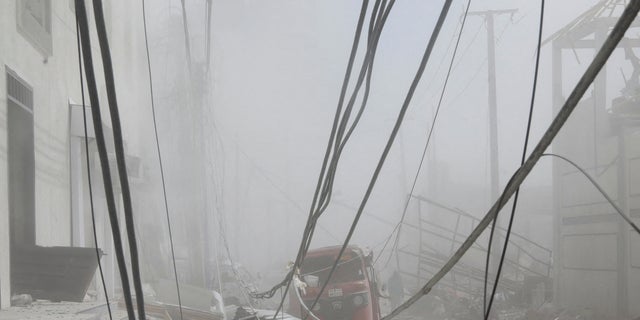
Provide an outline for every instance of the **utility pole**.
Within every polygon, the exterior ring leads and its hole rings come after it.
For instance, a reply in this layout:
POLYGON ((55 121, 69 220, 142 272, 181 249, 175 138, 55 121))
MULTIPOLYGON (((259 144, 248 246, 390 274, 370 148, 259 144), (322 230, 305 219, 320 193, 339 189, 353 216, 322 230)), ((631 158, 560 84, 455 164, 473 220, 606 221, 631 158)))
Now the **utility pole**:
MULTIPOLYGON (((495 65, 495 45, 494 22, 494 16, 506 14, 513 15, 518 9, 507 9, 505 10, 493 10, 469 12, 467 16, 479 16, 485 19, 487 30, 488 70, 488 104, 490 123, 489 122, 490 143, 490 173, 491 177, 490 192, 490 196, 491 202, 496 201, 499 196, 499 163, 498 150, 497 103, 495 65)), ((493 253, 493 265, 499 264, 499 253, 502 247, 498 233, 494 229, 494 236, 491 250, 493 253)), ((498 225, 496 220, 496 229, 498 229, 498 225)))

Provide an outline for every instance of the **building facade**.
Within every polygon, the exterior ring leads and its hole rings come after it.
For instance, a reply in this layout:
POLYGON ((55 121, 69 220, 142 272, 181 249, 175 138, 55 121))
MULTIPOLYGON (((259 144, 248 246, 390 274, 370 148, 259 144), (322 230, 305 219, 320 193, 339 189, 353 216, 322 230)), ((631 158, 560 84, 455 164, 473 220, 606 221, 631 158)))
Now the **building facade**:
MULTIPOLYGON (((621 319, 634 318, 640 314, 640 263, 640 237, 619 215, 616 210, 580 170, 563 159, 553 158, 554 226, 554 275, 555 285, 554 300, 558 306, 621 319)), ((554 141, 552 151, 574 162, 591 176, 625 214, 638 224, 640 220, 640 145, 637 140, 640 129, 640 108, 638 104, 638 75, 640 71, 635 51, 639 44, 635 35, 640 22, 636 20, 590 88, 554 141)), ((567 87, 568 79, 576 79, 576 59, 583 57, 589 60, 601 46, 623 7, 623 2, 604 0, 552 37, 553 67, 553 106, 557 113, 573 85, 567 87)))
MULTIPOLYGON (((74 1, 28 0, 3 1, 0 13, 0 123, 0 308, 9 307, 11 295, 17 293, 11 291, 11 252, 21 245, 94 247, 95 243, 92 234, 87 178, 86 157, 89 153, 94 189, 98 245, 108 254, 103 260, 109 289, 116 292, 117 284, 103 194, 89 108, 88 113, 89 150, 85 149, 82 113, 82 102, 74 1)), ((114 62, 119 104, 125 132, 127 160, 131 184, 143 184, 143 161, 138 157, 143 141, 139 138, 143 129, 130 125, 149 113, 150 100, 140 5, 135 1, 105 2, 107 25, 114 62)), ((93 32, 93 51, 104 119, 108 119, 105 94, 97 41, 93 32)), ((87 2, 89 17, 92 17, 91 3, 87 2)), ((107 133, 110 125, 105 123, 107 133)))

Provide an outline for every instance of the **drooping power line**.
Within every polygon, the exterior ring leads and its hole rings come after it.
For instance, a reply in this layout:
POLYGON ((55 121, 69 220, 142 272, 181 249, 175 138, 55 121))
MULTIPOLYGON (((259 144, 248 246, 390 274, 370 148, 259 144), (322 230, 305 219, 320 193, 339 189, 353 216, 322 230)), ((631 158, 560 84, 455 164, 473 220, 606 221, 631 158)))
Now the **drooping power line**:
POLYGON ((436 109, 433 120, 432 120, 430 129, 428 130, 427 137, 423 150, 420 162, 409 193, 405 202, 400 220, 394 228, 384 244, 384 245, 374 263, 377 262, 394 233, 396 234, 389 256, 385 264, 385 268, 390 261, 393 253, 397 251, 402 225, 404 222, 410 201, 416 186, 426 155, 437 120, 444 96, 452 70, 466 21, 467 15, 469 11, 471 0, 468 0, 460 28, 445 78, 436 109))
POLYGON ((416 89, 420 81, 430 57, 443 24, 446 19, 452 0, 446 0, 443 6, 424 53, 417 71, 407 93, 398 115, 394 126, 379 160, 360 205, 343 244, 324 283, 310 307, 313 310, 334 273, 341 258, 348 245, 366 205, 376 183, 387 156, 394 142, 416 89))
POLYGON ((97 85, 93 66, 92 53, 87 14, 84 0, 75 0, 76 16, 80 32, 83 58, 85 69, 85 74, 87 81, 89 96, 92 108, 92 115, 97 147, 101 165, 108 214, 110 221, 116 259, 120 275, 124 300, 128 316, 130 320, 135 320, 135 314, 133 306, 128 274, 127 270, 115 203, 114 193, 104 135, 102 124, 97 85))
POLYGON ((620 216, 624 220, 640 235, 640 228, 631 220, 608 194, 604 190, 595 180, 595 179, 588 174, 584 169, 571 160, 566 157, 556 154, 550 153, 546 153, 541 156, 555 157, 561 159, 570 164, 582 173, 593 185, 605 198, 612 206, 620 216))
MULTIPOLYGON (((640 10, 640 0, 631 0, 598 52, 576 85, 560 110, 524 164, 516 171, 503 191, 501 198, 508 200, 522 183, 539 160, 569 117, 582 97, 606 62, 613 51, 622 38, 640 10)), ((413 296, 381 320, 391 319, 409 307, 424 295, 428 294, 437 283, 453 268, 491 222, 498 212, 504 205, 504 201, 498 201, 492 207, 454 254, 436 274, 413 296)))
POLYGON ((170 216, 167 197, 165 178, 161 152, 158 134, 153 87, 153 81, 148 41, 146 15, 146 1, 142 0, 142 12, 145 44, 148 72, 149 80, 150 98, 155 140, 161 179, 163 196, 168 233, 170 245, 171 257, 175 282, 180 315, 180 319, 183 319, 183 315, 182 302, 178 276, 176 263, 174 246, 170 216))
POLYGON ((114 75, 102 4, 102 0, 94 0, 93 5, 94 17, 101 55, 106 87, 110 115, 112 127, 115 153, 124 211, 125 224, 129 247, 130 260, 132 276, 138 309, 138 314, 140 319, 146 319, 143 290, 139 267, 139 262, 137 244, 133 215, 132 202, 125 158, 124 146, 116 93, 114 75))
POLYGON ((92 186, 91 171, 88 135, 84 89, 82 58, 80 36, 78 21, 76 16, 76 33, 78 52, 78 57, 79 73, 82 107, 83 122, 84 136, 84 141, 86 153, 87 176, 92 227, 93 235, 99 273, 109 317, 110 320, 113 320, 112 312, 111 308, 101 260, 101 253, 98 247, 98 242, 95 215, 92 186))
MULTIPOLYGON (((521 161, 520 165, 524 164, 526 157, 531 127, 537 86, 540 56, 542 37, 544 14, 544 8, 545 0, 541 0, 539 24, 538 36, 536 52, 536 60, 534 70, 534 76, 528 116, 527 125, 521 161)), ((512 208, 499 263, 490 297, 489 302, 485 310, 485 320, 489 318, 495 295, 504 263, 514 220, 520 189, 518 188, 515 193, 512 208)), ((483 301, 486 301, 487 278, 488 274, 491 244, 487 248, 487 257, 485 269, 484 285, 484 289, 483 293, 484 297, 483 301)), ((499 216, 494 217, 494 225, 491 231, 491 239, 496 229, 496 223, 499 216)))

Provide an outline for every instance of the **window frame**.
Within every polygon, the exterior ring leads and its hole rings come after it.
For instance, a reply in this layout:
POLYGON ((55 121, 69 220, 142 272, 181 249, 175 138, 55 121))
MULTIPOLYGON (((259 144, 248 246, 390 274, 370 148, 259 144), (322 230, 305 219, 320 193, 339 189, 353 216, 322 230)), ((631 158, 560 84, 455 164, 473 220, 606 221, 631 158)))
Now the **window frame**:
POLYGON ((40 0, 42 5, 44 24, 37 21, 36 17, 32 16, 27 8, 28 4, 37 2, 39 0, 16 0, 16 25, 18 33, 22 35, 34 48, 42 54, 45 59, 53 55, 53 45, 52 43, 53 25, 52 0, 40 0))

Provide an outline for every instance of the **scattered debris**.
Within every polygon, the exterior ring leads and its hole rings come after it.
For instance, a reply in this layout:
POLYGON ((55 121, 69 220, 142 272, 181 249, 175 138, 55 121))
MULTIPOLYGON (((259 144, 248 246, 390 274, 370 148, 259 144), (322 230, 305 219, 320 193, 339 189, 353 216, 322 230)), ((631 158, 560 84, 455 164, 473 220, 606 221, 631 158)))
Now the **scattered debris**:
POLYGON ((33 300, 32 296, 28 294, 19 294, 17 295, 13 295, 11 298, 11 306, 21 307, 26 306, 28 306, 32 304, 33 300))
MULTIPOLYGON (((238 307, 227 313, 227 320, 269 320, 274 319, 275 311, 271 310, 251 309, 244 307, 238 307)), ((282 320, 297 320, 299 319, 285 313, 279 313, 277 319, 282 320)))
MULTIPOLYGON (((156 302, 145 302, 145 310, 148 315, 158 319, 167 320, 172 320, 181 319, 180 306, 171 304, 167 304, 156 302)), ((224 313, 217 311, 206 311, 194 309, 188 307, 182 306, 182 320, 224 320, 225 318, 224 313)))
MULTIPOLYGON (((109 319, 106 309, 106 304, 102 303, 86 302, 79 303, 77 302, 53 302, 41 300, 34 300, 30 306, 17 307, 13 306, 9 308, 0 310, 0 320, 49 320, 53 319, 58 320, 104 320, 109 319)), ((113 320, 126 319, 126 312, 113 308, 113 320)))

